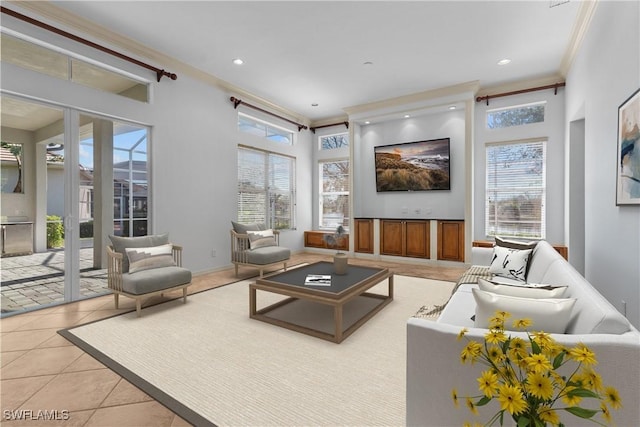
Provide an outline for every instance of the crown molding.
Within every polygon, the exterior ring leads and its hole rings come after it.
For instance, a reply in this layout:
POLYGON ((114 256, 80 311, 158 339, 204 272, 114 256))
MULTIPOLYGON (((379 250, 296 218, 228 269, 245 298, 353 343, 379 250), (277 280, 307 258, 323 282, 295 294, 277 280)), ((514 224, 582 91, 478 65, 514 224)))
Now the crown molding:
POLYGON ((473 97, 479 88, 479 81, 473 81, 455 85, 416 93, 355 106, 347 107, 343 109, 350 117, 382 110, 392 110, 399 107, 408 106, 419 104, 431 105, 435 102, 443 100, 443 98, 461 100, 467 97, 473 97))
POLYGON ((598 4, 598 0, 581 1, 577 17, 573 27, 569 43, 566 50, 560 65, 560 74, 564 77, 566 77, 571 67, 589 27, 598 4))
POLYGON ((182 74, 219 88, 237 97, 252 103, 257 103, 295 121, 308 124, 310 119, 300 114, 269 101, 221 79, 210 73, 184 63, 172 57, 112 31, 107 28, 90 21, 46 1, 5 0, 5 2, 37 15, 50 23, 54 22, 58 25, 62 25, 67 32, 72 30, 83 33, 79 36, 88 36, 96 41, 105 43, 114 48, 122 49, 135 56, 147 59, 161 65, 166 69, 170 69, 179 76, 182 74))

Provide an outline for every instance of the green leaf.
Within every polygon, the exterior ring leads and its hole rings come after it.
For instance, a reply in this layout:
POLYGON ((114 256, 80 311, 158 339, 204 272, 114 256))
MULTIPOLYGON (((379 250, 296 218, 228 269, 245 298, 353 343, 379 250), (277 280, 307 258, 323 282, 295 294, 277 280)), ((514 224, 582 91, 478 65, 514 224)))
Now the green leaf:
POLYGON ((564 408, 564 410, 576 416, 586 419, 593 417, 595 414, 599 412, 599 410, 594 410, 586 409, 578 407, 567 407, 569 408, 564 408))
POLYGON ((599 398, 599 395, 594 392, 593 391, 582 388, 578 388, 570 390, 569 390, 567 394, 569 397, 573 397, 577 396, 582 397, 599 398))
POLYGON ((517 421, 517 426, 520 427, 526 427, 530 426, 530 420, 528 417, 524 416, 520 416, 517 421))
POLYGON ((535 341, 531 340, 531 346, 533 355, 534 354, 539 354, 541 353, 541 349, 540 347, 535 341))
POLYGON ((490 402, 492 399, 492 398, 485 396, 484 396, 475 403, 475 406, 483 406, 490 402))
POLYGON ((565 353, 563 351, 554 358, 553 364, 553 368, 554 370, 561 366, 564 358, 565 353))

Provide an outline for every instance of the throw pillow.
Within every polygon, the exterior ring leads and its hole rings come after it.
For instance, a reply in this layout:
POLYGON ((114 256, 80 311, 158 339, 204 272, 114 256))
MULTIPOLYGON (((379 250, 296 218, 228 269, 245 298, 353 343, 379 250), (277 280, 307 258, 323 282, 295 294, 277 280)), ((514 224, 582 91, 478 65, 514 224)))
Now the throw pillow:
MULTIPOLYGON (((564 333, 571 318, 571 314, 576 301, 576 298, 546 298, 536 299, 502 295, 487 292, 474 288, 472 290, 476 304, 474 327, 489 328, 489 319, 495 316, 496 311, 505 311, 511 314, 511 320, 526 318, 532 320, 529 330, 542 331, 549 333, 564 333)), ((505 329, 513 329, 511 321, 506 321, 505 329)))
POLYGON ((249 237, 250 243, 250 249, 256 249, 262 247, 271 246, 275 246, 277 245, 272 228, 267 230, 259 231, 248 231, 247 233, 249 237))
POLYGON ((112 235, 109 235, 109 238, 115 251, 123 255, 122 269, 123 273, 129 272, 129 261, 125 249, 128 248, 136 248, 157 246, 169 243, 169 236, 168 232, 163 234, 159 234, 135 237, 124 237, 112 235))
POLYGON ((531 265, 529 261, 533 255, 533 250, 537 246, 538 241, 522 242, 504 239, 498 236, 495 236, 495 245, 507 248, 522 250, 531 249, 532 251, 529 258, 525 272, 525 277, 528 276, 529 269, 531 265))
POLYGON ((502 295, 530 298, 559 298, 563 297, 567 289, 567 286, 561 286, 555 287, 543 285, 532 285, 528 284, 514 285, 507 285, 494 283, 479 277, 478 284, 480 290, 497 294, 502 295))
POLYGON ((257 231, 264 230, 264 226, 261 224, 256 223, 248 224, 242 224, 232 221, 231 220, 234 231, 239 234, 247 234, 249 230, 250 231, 257 231))
POLYGON ((526 281, 526 273, 527 267, 532 250, 531 249, 521 250, 506 248, 499 246, 494 246, 492 260, 489 268, 489 272, 499 276, 502 276, 515 279, 522 281, 526 281))
POLYGON ((135 248, 125 248, 129 262, 129 273, 133 273, 156 268, 174 266, 176 265, 172 255, 173 244, 167 244, 158 246, 135 248))

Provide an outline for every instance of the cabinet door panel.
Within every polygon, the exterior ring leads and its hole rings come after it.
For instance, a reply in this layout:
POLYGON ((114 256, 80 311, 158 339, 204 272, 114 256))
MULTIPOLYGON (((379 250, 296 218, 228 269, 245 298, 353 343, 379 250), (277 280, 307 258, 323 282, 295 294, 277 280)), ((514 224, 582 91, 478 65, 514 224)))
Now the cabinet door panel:
POLYGON ((373 240, 373 220, 369 219, 355 219, 355 235, 354 248, 355 252, 366 253, 374 253, 373 240))
POLYGON ((438 226, 438 260, 464 261, 464 221, 439 221, 438 226))
POLYGON ((403 256, 403 221, 383 220, 381 223, 381 246, 380 250, 381 254, 403 256))
POLYGON ((406 256, 411 257, 429 258, 430 240, 430 230, 429 221, 407 221, 405 224, 406 239, 405 252, 406 256))

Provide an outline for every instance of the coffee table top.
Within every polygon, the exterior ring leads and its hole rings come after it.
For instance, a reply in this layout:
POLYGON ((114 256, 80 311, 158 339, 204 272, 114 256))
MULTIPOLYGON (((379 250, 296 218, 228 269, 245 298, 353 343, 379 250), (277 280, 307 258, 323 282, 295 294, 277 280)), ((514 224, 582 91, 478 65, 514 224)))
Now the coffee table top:
POLYGON ((256 281, 256 283, 292 287, 325 293, 334 294, 338 295, 363 282, 367 282, 377 277, 384 277, 388 275, 388 269, 384 268, 376 268, 352 265, 347 266, 347 273, 343 275, 338 275, 334 273, 334 267, 332 262, 327 262, 323 261, 292 269, 285 272, 270 275, 256 281), (321 275, 331 275, 331 286, 323 286, 305 285, 305 280, 308 274, 321 275))

